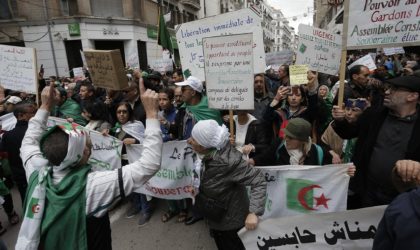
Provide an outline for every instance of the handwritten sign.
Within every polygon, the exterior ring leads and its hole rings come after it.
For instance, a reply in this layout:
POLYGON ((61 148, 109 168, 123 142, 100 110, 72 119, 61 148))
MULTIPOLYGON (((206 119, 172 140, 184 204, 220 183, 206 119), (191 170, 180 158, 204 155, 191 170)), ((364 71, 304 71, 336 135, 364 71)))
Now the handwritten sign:
POLYGON ((289 50, 283 50, 285 51, 281 51, 266 53, 266 64, 267 66, 272 65, 277 65, 279 66, 285 64, 289 65, 293 63, 293 60, 294 52, 289 50))
POLYGON ((372 71, 376 69, 377 68, 375 63, 371 55, 368 54, 363 57, 357 60, 348 66, 348 69, 351 69, 353 66, 358 65, 363 65, 369 68, 370 71, 372 71))
POLYGON ((180 53, 181 61, 184 70, 188 70, 192 75, 202 80, 205 80, 204 63, 204 59, 202 43, 202 39, 206 37, 210 37, 236 34, 251 33, 253 34, 253 56, 254 60, 253 65, 253 69, 254 73, 262 73, 265 69, 265 56, 262 29, 261 26, 261 17, 250 9, 243 9, 238 11, 230 12, 215 16, 206 18, 191 22, 181 24, 177 27, 176 36, 180 53))
POLYGON ((253 72, 253 39, 252 34, 235 35, 215 37, 203 38, 203 49, 205 61, 205 69, 207 93, 209 105, 210 108, 221 109, 246 109, 244 110, 254 109, 253 72))
POLYGON ((340 64, 342 42, 342 38, 340 35, 331 33, 325 30, 306 25, 300 24, 299 27, 299 40, 298 49, 296 57, 296 64, 303 64, 308 65, 309 69, 320 72, 332 75, 336 75, 338 72, 340 64))
POLYGON ((383 51, 385 55, 390 56, 388 55, 401 54, 405 54, 405 51, 403 47, 396 47, 392 48, 383 48, 383 51))
POLYGON ((377 227, 381 218, 384 213, 386 206, 377 206, 368 208, 332 213, 305 215, 289 217, 284 217, 261 221, 256 230, 251 230, 241 229, 238 234, 247 249, 255 250, 286 249, 292 250, 299 249, 317 250, 332 249, 352 249, 356 250, 363 249, 372 249, 373 241, 377 231, 377 227))
POLYGON ((128 87, 128 82, 120 52, 119 50, 93 50, 89 51, 84 51, 86 62, 92 79, 95 86, 116 90, 120 90, 124 89, 128 87))
POLYGON ((297 85, 306 84, 308 81, 307 76, 308 66, 306 65, 290 65, 289 68, 290 85, 297 85))
POLYGON ((81 67, 77 67, 79 68, 73 68, 73 71, 74 77, 84 77, 84 75, 83 68, 81 67))
POLYGON ((403 1, 399 0, 387 1, 357 0, 345 1, 345 23, 349 24, 344 29, 346 37, 348 49, 360 49, 375 48, 387 46, 389 47, 402 46, 411 46, 420 45, 420 31, 419 27, 420 9, 420 1, 413 1, 409 0, 403 1))
POLYGON ((165 72, 172 71, 173 69, 173 63, 171 59, 158 59, 153 62, 152 67, 153 69, 159 72, 165 72))
POLYGON ((37 89, 38 81, 37 77, 36 54, 35 49, 31 48, 10 46, 4 45, 0 45, 0 83, 4 88, 19 91, 30 93, 37 93, 37 89))

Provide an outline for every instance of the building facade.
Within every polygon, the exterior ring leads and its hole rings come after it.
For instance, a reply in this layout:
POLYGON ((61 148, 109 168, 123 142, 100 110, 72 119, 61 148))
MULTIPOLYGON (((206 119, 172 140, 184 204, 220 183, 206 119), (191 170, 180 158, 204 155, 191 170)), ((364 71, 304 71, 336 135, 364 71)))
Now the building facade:
POLYGON ((315 0, 314 5, 315 10, 314 22, 314 26, 319 28, 324 29, 336 34, 342 34, 343 30, 344 6, 344 0, 315 0))

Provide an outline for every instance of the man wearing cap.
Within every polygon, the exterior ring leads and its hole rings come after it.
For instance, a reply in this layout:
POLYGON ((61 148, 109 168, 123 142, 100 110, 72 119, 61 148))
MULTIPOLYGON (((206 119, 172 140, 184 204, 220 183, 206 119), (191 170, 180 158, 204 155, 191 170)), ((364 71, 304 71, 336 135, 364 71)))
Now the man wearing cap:
POLYGON ((398 193, 392 184, 391 177, 392 170, 398 160, 420 160, 420 119, 418 119, 420 83, 420 77, 412 76, 405 76, 396 78, 387 81, 385 87, 385 96, 383 102, 383 106, 377 107, 370 107, 360 116, 357 122, 349 124, 344 118, 345 114, 342 108, 335 106, 333 110, 334 123, 332 124, 334 129, 340 137, 345 139, 358 138, 353 157, 352 159, 358 170, 354 180, 357 184, 357 190, 352 190, 361 195, 360 207, 365 207, 388 204, 395 198, 398 193))

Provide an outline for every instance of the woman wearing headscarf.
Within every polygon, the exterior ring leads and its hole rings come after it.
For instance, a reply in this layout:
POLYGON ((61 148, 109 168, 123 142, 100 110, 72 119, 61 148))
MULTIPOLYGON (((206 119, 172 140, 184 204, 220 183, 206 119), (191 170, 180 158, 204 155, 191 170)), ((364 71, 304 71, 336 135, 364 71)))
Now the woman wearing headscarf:
POLYGON ((258 223, 258 216, 262 215, 264 211, 266 191, 266 182, 264 177, 260 170, 249 166, 246 161, 242 159, 242 154, 236 150, 234 146, 229 143, 229 132, 225 125, 219 126, 217 122, 213 120, 202 120, 195 125, 192 131, 192 135, 188 142, 199 157, 195 162, 194 177, 193 184, 194 206, 208 221, 211 236, 214 238, 218 249, 245 249, 243 244, 237 234, 240 229, 245 226, 247 230, 252 230, 256 228, 258 223), (250 195, 247 194, 246 185, 251 187, 250 195))

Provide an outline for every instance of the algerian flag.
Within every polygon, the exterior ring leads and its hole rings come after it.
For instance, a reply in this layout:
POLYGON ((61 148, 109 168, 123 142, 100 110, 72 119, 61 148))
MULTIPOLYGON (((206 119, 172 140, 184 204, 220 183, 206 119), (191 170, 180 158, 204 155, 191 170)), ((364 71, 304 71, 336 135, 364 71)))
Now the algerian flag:
POLYGON ((40 217, 41 215, 39 213, 40 209, 39 200, 38 198, 32 197, 32 198, 29 203, 29 205, 26 212, 26 217, 30 218, 32 219, 36 217, 40 217))
POLYGON ((302 214, 319 213, 342 211, 346 210, 347 204, 347 195, 349 176, 346 174, 348 165, 330 165, 328 166, 283 166, 263 168, 265 173, 265 177, 268 182, 267 187, 267 192, 266 209, 263 218, 269 218, 296 215, 302 214))

